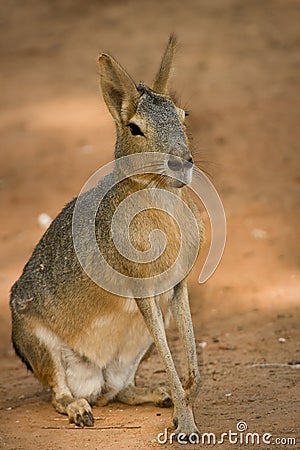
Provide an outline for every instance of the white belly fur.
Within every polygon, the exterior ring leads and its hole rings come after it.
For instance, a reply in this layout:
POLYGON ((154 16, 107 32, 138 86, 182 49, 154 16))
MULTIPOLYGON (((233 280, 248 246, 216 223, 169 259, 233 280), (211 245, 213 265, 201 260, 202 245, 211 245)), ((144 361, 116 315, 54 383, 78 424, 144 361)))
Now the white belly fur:
MULTIPOLYGON (((124 308, 96 318, 89 327, 84 335, 80 336, 75 346, 70 346, 48 328, 39 324, 36 328, 36 335, 51 354, 60 378, 65 377, 65 383, 75 398, 86 398, 92 402, 105 393, 106 398, 111 399, 122 389, 133 382, 136 370, 142 357, 153 341, 134 300, 129 299, 124 302, 124 308)), ((166 326, 169 320, 168 301, 169 294, 161 297, 160 303, 165 313, 166 326)))

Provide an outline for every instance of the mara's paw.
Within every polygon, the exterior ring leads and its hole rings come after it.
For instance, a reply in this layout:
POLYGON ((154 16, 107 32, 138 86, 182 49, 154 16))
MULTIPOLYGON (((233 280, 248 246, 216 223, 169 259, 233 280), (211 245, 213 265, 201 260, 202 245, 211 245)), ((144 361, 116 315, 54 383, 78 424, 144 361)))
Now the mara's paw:
POLYGON ((164 387, 159 387, 154 390, 155 399, 154 401, 155 405, 164 408, 168 408, 173 406, 173 403, 170 390, 168 388, 164 387))
POLYGON ((200 433, 194 421, 195 420, 186 420, 178 421, 178 419, 175 415, 173 418, 173 423, 175 427, 174 435, 176 440, 180 443, 184 444, 189 443, 198 443, 198 441, 200 437, 200 433))
POLYGON ((74 423, 76 425, 80 427, 93 427, 94 423, 94 420, 91 407, 88 402, 84 399, 77 399, 70 403, 67 407, 67 412, 69 419, 70 423, 74 423))

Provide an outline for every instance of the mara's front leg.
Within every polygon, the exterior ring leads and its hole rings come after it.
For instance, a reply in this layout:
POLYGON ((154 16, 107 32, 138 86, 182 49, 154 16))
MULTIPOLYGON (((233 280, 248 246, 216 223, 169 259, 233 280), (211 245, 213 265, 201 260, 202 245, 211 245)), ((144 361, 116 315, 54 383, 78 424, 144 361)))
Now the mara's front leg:
POLYGON ((174 294, 171 303, 172 314, 177 325, 184 350, 187 370, 185 385, 184 385, 187 404, 192 407, 200 388, 200 375, 198 365, 195 341, 192 320, 190 310, 187 285, 186 279, 174 287, 174 294))
POLYGON ((186 437, 194 433, 199 433, 195 423, 191 404, 181 383, 177 373, 167 341, 165 331, 161 310, 157 298, 136 299, 136 302, 144 318, 146 324, 154 340, 155 344, 162 359, 165 367, 169 383, 171 390, 174 409, 173 421, 176 428, 175 432, 178 436, 182 432, 186 437))

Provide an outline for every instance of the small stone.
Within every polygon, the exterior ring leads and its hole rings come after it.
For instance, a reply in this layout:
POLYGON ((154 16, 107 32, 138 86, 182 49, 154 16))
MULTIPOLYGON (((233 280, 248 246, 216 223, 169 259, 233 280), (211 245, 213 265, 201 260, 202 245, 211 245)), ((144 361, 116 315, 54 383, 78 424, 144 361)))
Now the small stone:
POLYGON ((203 341, 204 342, 199 342, 198 346, 199 344, 199 348, 200 346, 202 349, 205 348, 207 346, 207 342, 203 341))
POLYGON ((42 228, 47 229, 51 223, 52 221, 51 217, 47 214, 45 213, 41 213, 38 217, 38 223, 42 228))

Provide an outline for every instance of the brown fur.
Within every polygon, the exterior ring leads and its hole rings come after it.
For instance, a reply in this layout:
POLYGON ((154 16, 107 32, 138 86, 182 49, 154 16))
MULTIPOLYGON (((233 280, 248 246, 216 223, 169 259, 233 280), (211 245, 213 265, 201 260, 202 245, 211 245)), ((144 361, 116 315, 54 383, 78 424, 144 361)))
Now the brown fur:
MULTIPOLYGON (((176 432, 191 433, 197 431, 193 416, 192 406, 199 388, 199 374, 186 283, 186 279, 167 292, 156 297, 137 299, 120 298, 96 285, 84 272, 75 254, 72 236, 72 220, 76 198, 61 211, 36 247, 20 278, 14 285, 11 292, 12 330, 13 343, 18 354, 41 382, 51 387, 54 406, 59 413, 68 414, 70 421, 81 426, 93 426, 91 404, 97 401, 103 404, 115 399, 131 404, 135 404, 152 401, 161 406, 170 406, 173 400, 176 432), (154 341, 165 366, 171 391, 161 388, 137 388, 134 384, 134 376, 140 362, 154 341), (188 382, 184 390, 177 375, 165 336, 165 329, 171 311, 176 321, 185 352, 188 382)), ((102 91, 106 103, 116 123, 117 139, 115 150, 115 158, 135 153, 156 152, 178 156, 188 161, 191 157, 184 124, 184 112, 175 106, 168 95, 167 88, 175 46, 175 39, 171 38, 163 58, 154 86, 154 91, 143 85, 137 86, 117 62, 109 55, 100 55, 99 62, 102 91)), ((179 251, 180 237, 178 226, 166 213, 151 208, 134 217, 129 232, 133 246, 142 252, 149 248, 148 235, 154 228, 164 230, 169 239, 165 252, 154 263, 140 264, 131 262, 116 251, 110 233, 110 221, 115 210, 121 201, 129 195, 150 186, 166 189, 185 200, 198 218, 200 234, 203 239, 203 228, 198 211, 189 196, 187 189, 162 176, 145 175, 132 177, 115 186, 102 202, 96 217, 96 231, 97 241, 103 253, 116 270, 129 276, 148 277, 162 272, 174 262, 179 251)), ((191 247, 195 245, 196 237, 186 229, 186 236, 191 247)), ((96 188, 87 194, 93 199, 96 188)))

